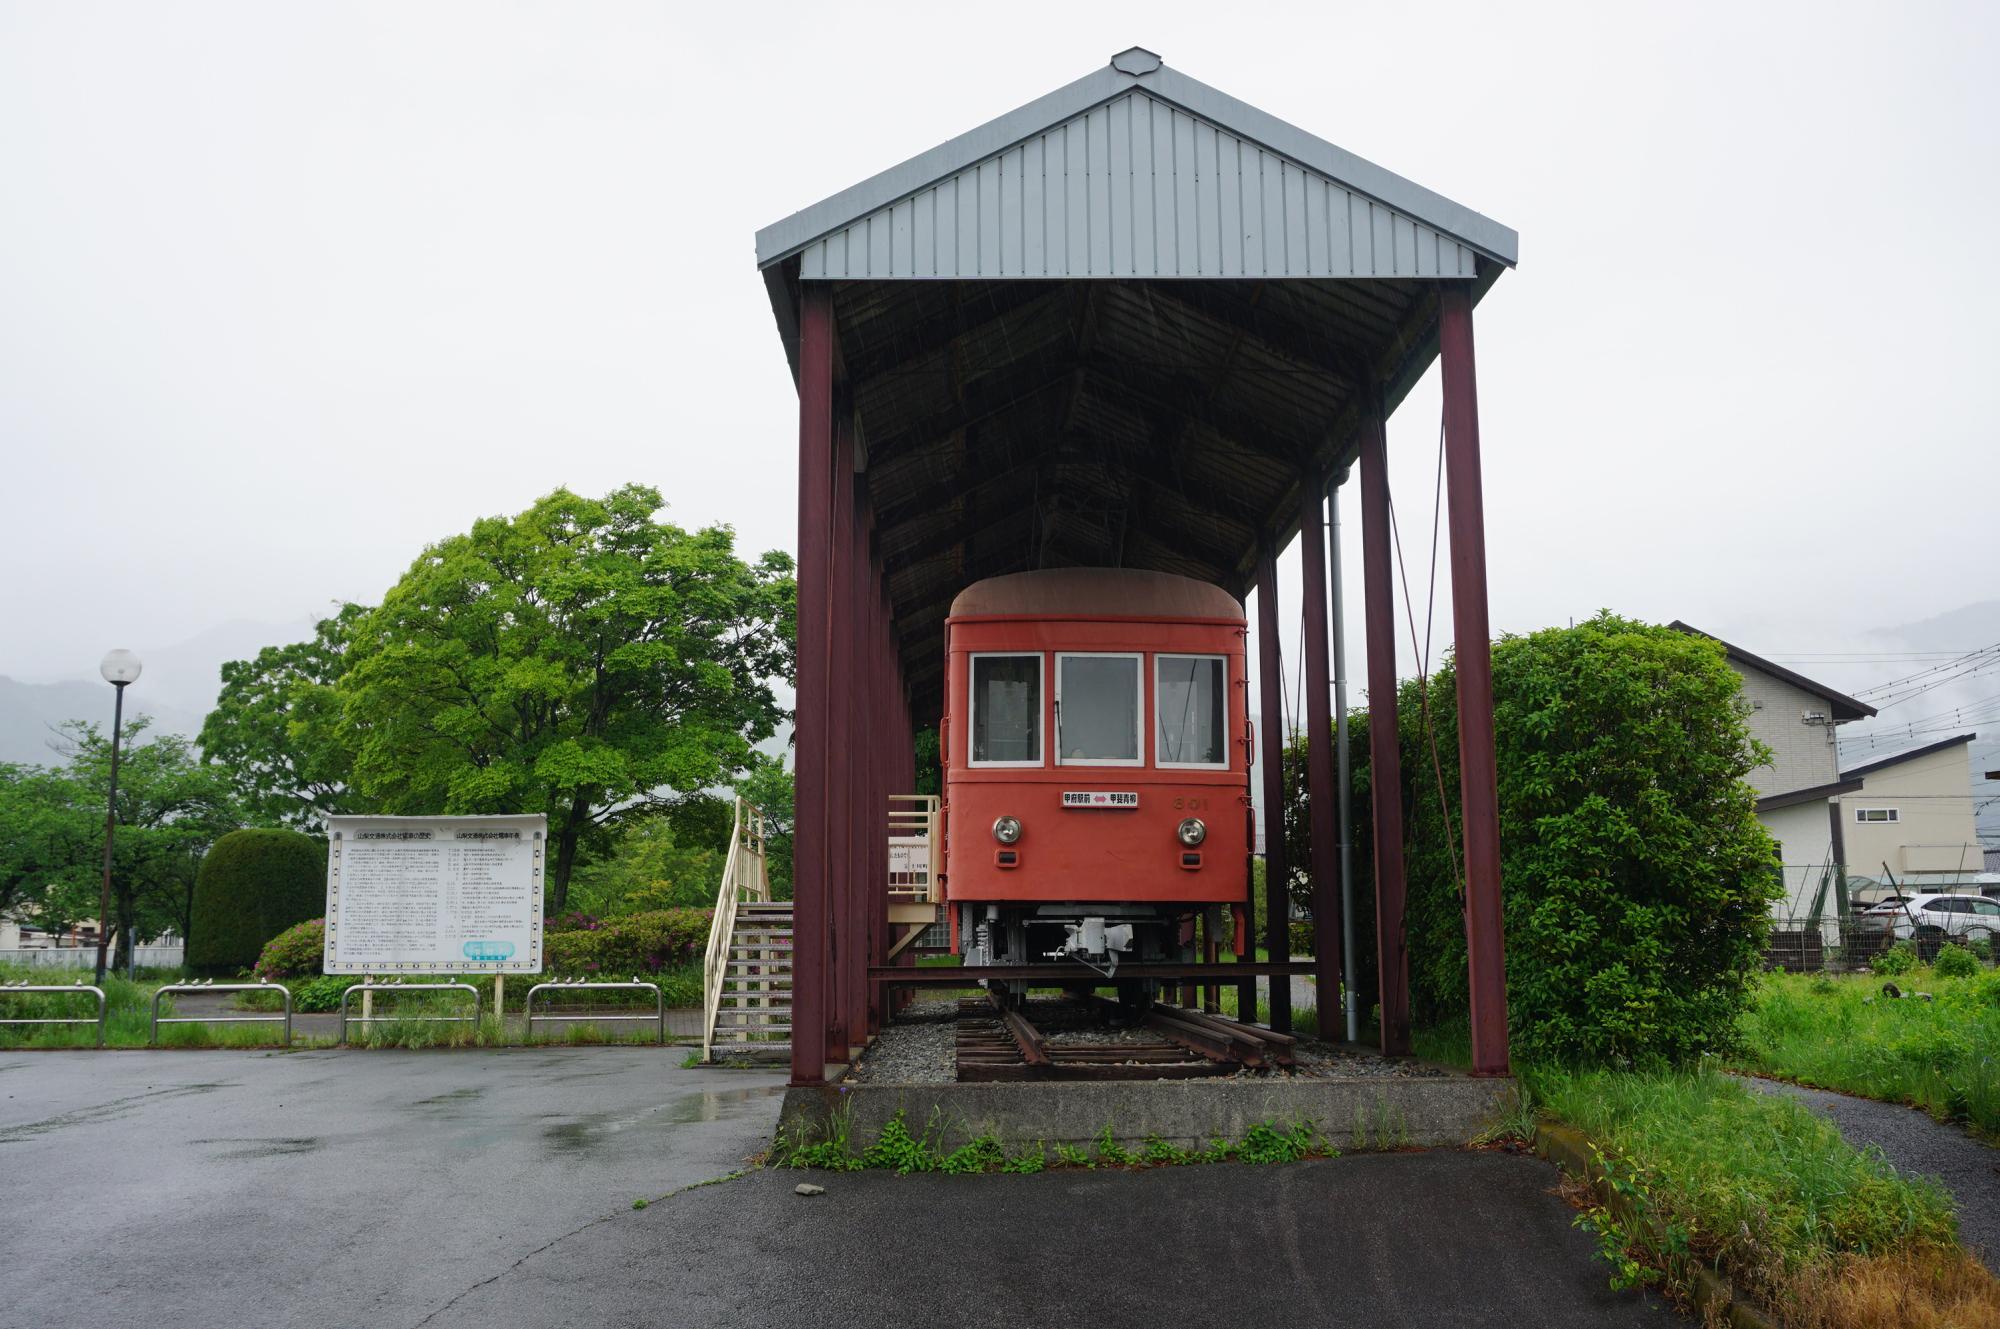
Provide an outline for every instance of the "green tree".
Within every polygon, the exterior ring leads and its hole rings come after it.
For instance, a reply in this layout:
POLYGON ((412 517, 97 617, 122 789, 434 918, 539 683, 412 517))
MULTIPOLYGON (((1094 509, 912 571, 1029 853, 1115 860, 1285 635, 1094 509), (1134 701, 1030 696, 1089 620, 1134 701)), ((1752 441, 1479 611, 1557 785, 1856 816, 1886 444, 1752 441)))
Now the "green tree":
POLYGON ((766 868, 774 898, 792 899, 795 807, 795 787, 793 771, 787 767, 783 758, 755 754, 751 768, 735 785, 735 794, 760 810, 764 820, 766 868))
MULTIPOLYGON (((1603 613, 1585 623, 1495 641, 1492 654, 1509 1013, 1515 1053, 1529 1059, 1617 1063, 1680 1062, 1730 1043, 1761 960, 1773 894, 1772 843, 1757 819, 1747 772, 1769 757, 1744 724, 1739 679, 1713 641, 1603 613)), ((1467 1001, 1454 665, 1449 660, 1421 689, 1414 678, 1402 684, 1398 701, 1413 1016, 1421 1025, 1463 1020, 1467 1001)), ((1373 938, 1368 733, 1362 716, 1353 739, 1358 938, 1373 938)), ((1294 860, 1308 843, 1299 782, 1287 786, 1294 860)), ((1373 946, 1357 983, 1372 992, 1373 946)))
POLYGON ((724 826, 721 844, 709 842, 705 837, 690 837, 668 817, 655 817, 626 827, 616 840, 611 852, 579 864, 571 880, 566 907, 604 918, 667 908, 708 906, 714 904, 727 850, 728 825, 724 826))
POLYGON ((0 915, 24 918, 39 914, 51 890, 102 851, 102 800, 95 818, 78 801, 76 785, 64 772, 33 765, 0 764, 0 915))
POLYGON ((608 831, 733 780, 782 716, 769 682, 791 673, 795 596, 789 556, 770 552, 751 565, 735 556, 732 531, 720 526, 690 532, 654 519, 663 502, 657 490, 635 484, 595 501, 558 489, 515 518, 491 518, 426 550, 376 609, 356 620, 336 692, 351 746, 353 786, 380 811, 392 814, 545 812, 551 825, 550 910, 562 912, 581 850, 608 831))
MULTIPOLYGON (((200 860, 215 839, 242 824, 242 812, 224 771, 202 764, 188 738, 170 734, 146 740, 149 719, 141 717, 127 723, 122 734, 112 879, 112 919, 121 956, 134 938, 174 931, 186 939, 191 930, 194 881, 200 860)), ((72 847, 51 881, 40 911, 44 920, 57 927, 97 917, 101 884, 101 843, 110 757, 110 741, 95 724, 72 722, 64 726, 62 748, 69 760, 58 776, 67 785, 69 806, 95 826, 94 845, 72 847)))
POLYGON ((263 823, 316 831, 329 814, 370 811, 351 785, 352 754, 336 688, 345 671, 353 633, 367 607, 347 603, 333 616, 318 623, 313 640, 265 649, 252 660, 228 662, 221 667, 222 688, 215 709, 207 716, 198 740, 205 760, 225 769, 249 816, 263 823))

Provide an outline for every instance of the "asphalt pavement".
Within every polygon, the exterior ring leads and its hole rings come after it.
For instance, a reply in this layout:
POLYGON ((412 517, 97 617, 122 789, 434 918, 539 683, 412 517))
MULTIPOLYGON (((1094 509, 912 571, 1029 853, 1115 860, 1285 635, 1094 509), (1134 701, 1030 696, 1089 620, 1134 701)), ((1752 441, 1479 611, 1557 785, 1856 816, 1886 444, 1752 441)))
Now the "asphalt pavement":
POLYGON ((779 1105, 779 1072, 681 1070, 677 1049, 565 1048, 479 1051, 252 1053, 218 1051, 0 1054, 0 1164, 10 1202, 0 1234, 0 1325, 47 1329, 523 1326, 1054 1325, 1157 1329, 1180 1325, 1617 1326, 1676 1322, 1656 1301, 1611 1291, 1546 1163, 1487 1151, 1363 1155, 1307 1164, 961 1177, 759 1171, 710 1186, 768 1143, 779 1105), (792 1188, 810 1178, 828 1194, 802 1199, 792 1188))
POLYGON ((1955 1126, 1939 1123, 1919 1109, 1745 1075, 1744 1081, 1759 1091, 1798 1098, 1830 1118, 1845 1139, 1856 1147, 1876 1146, 1899 1171, 1934 1177, 1951 1193, 1957 1204, 1961 1241, 1992 1270, 2000 1271, 2000 1151, 1955 1126))

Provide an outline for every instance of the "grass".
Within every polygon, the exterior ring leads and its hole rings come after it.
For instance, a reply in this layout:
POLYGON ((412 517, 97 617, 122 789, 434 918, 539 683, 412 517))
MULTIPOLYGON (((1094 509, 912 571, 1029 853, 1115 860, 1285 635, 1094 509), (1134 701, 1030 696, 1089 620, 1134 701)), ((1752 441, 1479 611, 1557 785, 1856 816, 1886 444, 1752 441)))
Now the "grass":
POLYGON ((1952 1201, 1933 1181, 1902 1176, 1875 1151, 1849 1147, 1830 1123, 1794 1100, 1762 1095, 1717 1072, 1670 1073, 1537 1070, 1521 1075, 1543 1110, 1578 1127, 1600 1148, 1609 1184, 1651 1217, 1652 1223, 1627 1230, 1601 1208, 1587 1212, 1579 1222, 1600 1232, 1600 1244, 1625 1281, 1643 1281, 1649 1270, 1664 1270, 1671 1278, 1696 1263, 1716 1268, 1789 1325, 1837 1328, 1882 1325, 2000 1327, 2000 1285, 1958 1245, 1952 1201))
POLYGON ((1839 977, 1768 974, 1762 979, 1753 1006, 1741 1023, 1744 1047, 1736 1064, 1750 1071, 1872 1098, 1921 1106, 1939 1120, 1962 1123, 1991 1140, 2000 1141, 2000 972, 1952 979, 1921 969, 1894 980, 1901 990, 1930 992, 1934 1001, 1884 998, 1881 978, 1860 975, 1839 977))
MULTIPOLYGON (((519 1021, 503 1029, 491 1006, 492 975, 471 979, 486 998, 479 1027, 417 1018, 380 1018, 365 1026, 356 1020, 349 1025, 349 1045, 368 1048, 484 1047, 519 1044, 519 1021)), ((0 1025, 0 1049, 63 1049, 96 1047, 95 1000, 88 993, 0 994, 0 1018, 82 1017, 92 1022, 73 1025, 0 1025)), ((109 974, 103 986, 106 997, 105 1046, 112 1049, 149 1047, 153 998, 160 985, 181 980, 177 971, 152 973, 137 983, 109 974)), ((158 1046, 174 1048, 276 1048, 282 1046, 282 1025, 275 1023, 161 1024, 158 1046)), ((601 1026, 579 1022, 538 1025, 534 1045, 592 1045, 653 1042, 655 1026, 648 1021, 627 1021, 601 1026)), ((377 1015, 414 1017, 470 1014, 470 999, 462 993, 377 994, 377 1015)), ((584 992, 552 1004, 564 1012, 604 1009, 615 1014, 651 1013, 651 994, 584 992)), ((283 1006, 276 993, 234 993, 230 1014, 276 1014, 283 1006)), ((0 969, 0 984, 28 981, 70 987, 76 975, 11 968, 0 969)), ((536 976, 508 976, 508 1014, 517 1017, 536 976)), ((292 1048, 331 1047, 337 1039, 295 1032, 292 1048)), ((338 1011, 338 993, 350 980, 316 980, 329 985, 332 1001, 317 1004, 324 1011, 338 1011)), ((670 970, 659 979, 671 1006, 681 974, 670 970)), ((179 1014, 174 993, 161 998, 162 1018, 179 1014)), ((295 1003, 295 1014, 313 1013, 315 1006, 295 1003)), ((539 1012, 551 1009, 548 996, 537 1001, 539 1012)), ((362 1004, 355 998, 349 1012, 358 1016, 362 1004)), ((295 999, 306 984, 294 984, 295 999)))
POLYGON ((1051 1148, 1039 1140, 1010 1155, 999 1140, 985 1131, 952 1150, 943 1148, 944 1125, 935 1111, 921 1131, 913 1135, 900 1109, 867 1147, 856 1150, 849 1113, 843 1103, 817 1131, 801 1121, 780 1136, 768 1160, 772 1165, 837 1171, 886 1170, 902 1175, 937 1172, 953 1175, 992 1173, 1030 1174, 1050 1170, 1136 1169, 1233 1161, 1257 1166, 1339 1156, 1311 1120, 1265 1121, 1253 1124, 1240 1142, 1214 1137, 1204 1149, 1187 1148, 1151 1134, 1137 1149, 1120 1144, 1112 1124, 1107 1121, 1090 1149, 1060 1141, 1051 1148))

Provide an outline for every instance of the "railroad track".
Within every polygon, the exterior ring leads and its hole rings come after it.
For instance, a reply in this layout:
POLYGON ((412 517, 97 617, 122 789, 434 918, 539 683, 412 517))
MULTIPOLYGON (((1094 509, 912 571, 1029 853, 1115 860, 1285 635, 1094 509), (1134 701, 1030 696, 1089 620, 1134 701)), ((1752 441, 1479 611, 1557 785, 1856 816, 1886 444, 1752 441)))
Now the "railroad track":
MULTIPOLYGON (((1173 1079, 1228 1075, 1244 1069, 1267 1069, 1292 1065, 1294 1039, 1220 1016, 1167 1005, 1155 1005, 1143 1022, 1158 1038, 1099 1043, 1052 1041, 1022 1013, 987 998, 966 998, 959 1001, 956 1037, 956 1074, 959 1081, 1098 1080, 1173 1079)), ((1093 997, 1084 999, 1086 1010, 1109 1023, 1129 1018, 1118 1004, 1093 997)))

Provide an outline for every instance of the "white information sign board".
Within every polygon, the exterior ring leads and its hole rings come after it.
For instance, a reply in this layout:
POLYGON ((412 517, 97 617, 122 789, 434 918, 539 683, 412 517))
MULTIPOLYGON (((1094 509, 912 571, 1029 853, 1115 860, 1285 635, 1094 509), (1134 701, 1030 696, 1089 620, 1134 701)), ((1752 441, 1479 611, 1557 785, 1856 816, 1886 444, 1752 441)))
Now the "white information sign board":
POLYGON ((328 819, 329 850, 324 969, 329 974, 508 972, 535 973, 542 968, 543 877, 546 845, 546 816, 404 817, 333 816, 328 819))

